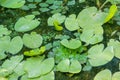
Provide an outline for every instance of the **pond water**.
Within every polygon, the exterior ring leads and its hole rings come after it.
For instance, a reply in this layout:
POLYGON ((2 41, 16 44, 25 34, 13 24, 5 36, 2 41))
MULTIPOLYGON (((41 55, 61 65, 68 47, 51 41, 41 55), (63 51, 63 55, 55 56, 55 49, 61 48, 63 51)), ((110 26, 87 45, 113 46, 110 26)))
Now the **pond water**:
MULTIPOLYGON (((36 28, 31 31, 26 32, 26 33, 30 33, 33 31, 39 34, 43 37, 43 41, 42 45, 46 45, 48 43, 52 43, 55 41, 57 41, 57 39, 55 39, 56 35, 64 35, 69 37, 71 37, 67 39, 74 38, 76 38, 77 37, 73 34, 76 33, 83 32, 80 30, 71 31, 67 30, 64 24, 57 24, 63 26, 63 30, 61 31, 56 31, 54 27, 52 26, 48 26, 48 25, 47 21, 49 17, 50 17, 58 11, 60 14, 61 12, 63 16, 64 15, 68 17, 70 14, 74 14, 78 15, 80 11, 82 11, 84 8, 93 6, 97 6, 95 1, 93 0, 86 0, 86 2, 80 3, 78 2, 81 0, 74 0, 76 1, 75 4, 71 2, 70 5, 67 5, 68 0, 63 0, 62 3, 62 7, 58 8, 58 10, 54 11, 54 9, 51 9, 47 11, 47 9, 42 9, 39 3, 40 2, 30 2, 30 0, 26 0, 25 6, 26 4, 26 6, 29 5, 29 9, 28 10, 24 7, 22 10, 21 8, 15 9, 0 7, 0 25, 4 25, 7 28, 12 31, 12 34, 10 34, 11 38, 15 37, 13 36, 18 36, 18 35, 22 37, 23 36, 25 32, 19 32, 15 31, 14 26, 17 21, 19 18, 30 14, 34 14, 35 16, 35 18, 39 18, 40 20, 40 25, 36 28), (39 11, 35 13, 34 12, 34 11, 39 11), (31 3, 31 7, 30 5, 31 3)), ((93 80, 95 76, 98 72, 107 68, 108 69, 112 71, 112 73, 114 73, 120 70, 119 68, 120 61, 118 58, 114 57, 110 62, 102 66, 94 67, 91 68, 91 70, 85 71, 81 71, 80 73, 74 74, 66 72, 64 73, 59 71, 55 71, 55 80, 93 80)), ((114 20, 108 23, 104 23, 106 24, 102 25, 104 31, 103 36, 104 37, 102 41, 97 43, 98 44, 99 44, 103 43, 105 46, 106 47, 110 39, 114 39, 119 40, 119 37, 118 32, 120 31, 120 27, 114 20)), ((24 53, 24 51, 30 50, 32 49, 27 48, 24 46, 22 50, 17 54, 13 55, 13 54, 6 53, 7 55, 7 57, 6 58, 1 60, 0 62, 1 66, 3 62, 4 63, 5 60, 13 56, 15 56, 19 54, 24 53)), ((48 57, 48 53, 49 55, 53 50, 52 48, 45 52, 46 59, 48 57)), ((83 50, 81 54, 87 54, 87 50, 83 50)), ((84 46, 88 49, 95 44, 91 45, 86 46, 88 47, 84 46)), ((83 62, 82 66, 86 65, 87 63, 88 62, 84 63, 83 62)), ((29 57, 25 56, 24 60, 31 57, 29 57)), ((46 2, 44 1, 46 0, 42 0, 41 4, 42 3, 46 2)), ((103 2, 101 1, 102 4, 105 1, 103 0, 103 2)), ((48 6, 52 6, 52 4, 48 5, 48 6)), ((109 4, 105 6, 109 6, 111 4, 109 4)), ((85 45, 85 42, 81 43, 85 45)), ((47 5, 48 4, 44 5, 42 6, 47 6, 47 5)), ((55 6, 52 8, 57 7, 59 6, 55 6)), ((50 55, 50 57, 52 56, 54 55, 50 55)), ((60 4, 59 2, 58 4, 60 4)), ((57 65, 57 62, 56 63, 57 65)), ((63 66, 64 68, 64 65, 63 66)))

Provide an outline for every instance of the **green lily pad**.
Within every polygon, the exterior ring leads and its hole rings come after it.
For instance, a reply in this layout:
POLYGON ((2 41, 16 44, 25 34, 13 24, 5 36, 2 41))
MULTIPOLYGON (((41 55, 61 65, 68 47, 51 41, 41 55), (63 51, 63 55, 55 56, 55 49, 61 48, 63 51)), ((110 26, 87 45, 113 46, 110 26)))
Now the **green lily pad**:
POLYGON ((22 7, 25 3, 25 0, 0 0, 0 5, 4 7, 11 8, 18 8, 22 7))
POLYGON ((77 21, 76 16, 75 14, 71 14, 70 16, 66 18, 65 23, 65 27, 70 31, 74 31, 79 29, 80 28, 77 21))
POLYGON ((48 24, 48 26, 54 26, 54 22, 56 22, 56 20, 59 24, 63 23, 66 17, 66 16, 59 14, 61 13, 57 13, 55 14, 51 17, 49 17, 47 22, 48 24))
POLYGON ((9 45, 9 47, 7 51, 13 54, 15 54, 19 52, 22 48, 23 46, 23 42, 20 36, 15 36, 17 37, 14 37, 11 41, 9 45), (16 46, 16 44, 17 44, 17 45, 16 46))
POLYGON ((28 15, 24 17, 21 17, 16 23, 14 27, 17 32, 25 32, 30 31, 36 28, 40 23, 41 22, 36 19, 33 19, 36 17, 33 15, 28 15))
POLYGON ((120 72, 116 72, 112 75, 111 71, 107 69, 103 70, 98 73, 97 74, 94 78, 94 80, 120 80, 120 72))
POLYGON ((50 58, 43 60, 44 58, 44 56, 37 56, 39 57, 34 57, 28 58, 24 65, 24 69, 28 74, 28 78, 33 78, 38 77, 44 75, 48 73, 53 69, 54 65, 54 59, 52 58, 50 58))
POLYGON ((103 30, 102 26, 95 26, 97 27, 92 28, 94 27, 88 28, 84 28, 82 34, 80 36, 81 41, 86 42, 88 44, 95 44, 102 41, 103 39, 103 30))
POLYGON ((23 42, 26 47, 31 48, 37 48, 41 46, 42 42, 42 40, 43 40, 41 35, 36 33, 37 32, 31 32, 31 34, 24 34, 23 37, 23 42))
POLYGON ((112 80, 120 80, 120 70, 119 72, 115 72, 112 77, 112 80))
POLYGON ((44 75, 34 78, 28 78, 28 74, 27 76, 26 74, 21 77, 21 80, 49 80, 47 79, 51 80, 55 80, 55 77, 53 76, 55 76, 53 71, 50 72, 44 75))
POLYGON ((70 61, 69 59, 65 59, 63 60, 59 63, 58 64, 56 67, 57 70, 63 72, 75 73, 79 73, 81 70, 81 64, 77 61, 79 60, 72 60, 70 61), (77 66, 76 67, 76 65, 77 65, 77 66))
POLYGON ((101 26, 103 24, 107 14, 103 12, 99 11, 98 11, 96 7, 91 7, 87 8, 81 11, 78 15, 77 20, 79 24, 80 27, 83 28, 88 27, 86 28, 90 27, 101 26), (86 14, 87 14, 87 15, 86 16, 86 14))
POLYGON ((106 69, 104 70, 103 70, 98 73, 97 74, 94 78, 94 80, 112 80, 111 77, 112 79, 112 74, 110 70, 106 69))
POLYGON ((72 39, 68 41, 67 39, 63 39, 61 42, 62 45, 70 49, 76 49, 80 47, 81 45, 81 41, 76 39, 72 39))
POLYGON ((114 50, 115 57, 119 58, 120 60, 120 42, 116 40, 112 39, 108 42, 108 46, 112 46, 114 50))
POLYGON ((2 65, 0 69, 0 76, 7 76, 13 72, 13 71, 16 67, 21 61, 23 59, 23 55, 17 55, 19 56, 14 56, 9 59, 6 59, 2 65))
POLYGON ((88 57, 89 59, 88 60, 92 66, 99 66, 103 65, 107 63, 113 59, 114 55, 113 47, 111 46, 109 46, 104 49, 104 45, 102 44, 98 44, 100 45, 96 45, 92 47, 88 50, 88 57))

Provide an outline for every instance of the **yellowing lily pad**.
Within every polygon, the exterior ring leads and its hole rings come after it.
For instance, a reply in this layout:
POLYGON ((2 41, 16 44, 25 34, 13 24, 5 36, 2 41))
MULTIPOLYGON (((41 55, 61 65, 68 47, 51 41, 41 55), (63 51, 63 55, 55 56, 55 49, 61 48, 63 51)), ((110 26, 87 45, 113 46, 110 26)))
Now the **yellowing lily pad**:
POLYGON ((81 41, 76 39, 66 40, 68 39, 63 39, 61 42, 62 45, 70 49, 76 49, 80 47, 81 45, 81 41))

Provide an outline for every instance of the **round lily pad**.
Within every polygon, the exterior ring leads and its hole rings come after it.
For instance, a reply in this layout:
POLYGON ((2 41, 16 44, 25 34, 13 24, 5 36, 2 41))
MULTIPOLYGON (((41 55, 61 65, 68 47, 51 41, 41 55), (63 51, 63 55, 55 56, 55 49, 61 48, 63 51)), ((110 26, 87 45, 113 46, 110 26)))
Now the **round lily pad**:
POLYGON ((88 60, 92 66, 99 66, 103 65, 107 63, 113 59, 114 55, 113 47, 111 46, 109 46, 104 49, 104 45, 102 44, 98 44, 100 45, 96 45, 92 47, 88 50, 88 57, 89 59, 88 60))
POLYGON ((41 46, 42 42, 43 39, 41 35, 36 33, 37 32, 31 32, 31 34, 24 34, 23 37, 23 42, 26 47, 31 48, 37 48, 41 46))
POLYGON ((25 32, 30 31, 36 28, 40 23, 37 19, 33 19, 36 17, 33 15, 28 15, 24 17, 21 17, 16 23, 14 27, 17 32, 25 32))
POLYGON ((80 28, 77 21, 76 16, 75 14, 71 14, 70 16, 66 18, 65 22, 65 26, 69 31, 73 31, 79 29, 80 28))

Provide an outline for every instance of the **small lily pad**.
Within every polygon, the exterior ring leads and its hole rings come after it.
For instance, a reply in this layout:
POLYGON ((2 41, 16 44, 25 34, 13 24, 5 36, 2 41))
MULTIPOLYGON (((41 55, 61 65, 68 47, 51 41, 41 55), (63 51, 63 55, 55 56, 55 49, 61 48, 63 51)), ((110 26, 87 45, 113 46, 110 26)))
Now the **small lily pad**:
POLYGON ((0 25, 0 37, 2 37, 10 34, 12 32, 10 31, 2 25, 0 25))
POLYGON ((48 26, 54 26, 54 22, 56 21, 60 24, 63 23, 66 17, 66 16, 59 14, 61 13, 57 13, 55 14, 51 17, 49 17, 47 23, 48 21, 48 26))
POLYGON ((108 42, 108 46, 112 46, 114 51, 115 57, 119 58, 120 60, 120 42, 116 40, 112 39, 108 42))
POLYGON ((36 28, 40 23, 37 19, 33 19, 36 17, 33 15, 28 15, 24 17, 21 17, 16 23, 14 27, 17 32, 25 32, 30 31, 36 28))
POLYGON ((61 63, 60 61, 56 67, 57 70, 63 72, 75 73, 79 73, 81 70, 81 64, 76 60, 72 60, 70 61, 69 59, 65 59, 61 61, 61 63), (63 65, 64 65, 64 66, 63 67, 63 65), (76 67, 76 65, 77 65, 77 66, 76 67))
POLYGON ((70 49, 76 49, 80 47, 81 45, 81 41, 76 39, 66 40, 68 39, 63 39, 61 42, 62 45, 70 49))
POLYGON ((89 59, 88 60, 92 66, 99 66, 103 65, 107 63, 113 59, 114 55, 113 47, 111 46, 109 46, 104 49, 104 45, 102 44, 98 44, 100 45, 96 45, 92 47, 88 50, 88 57, 89 59))
POLYGON ((37 32, 31 32, 31 34, 27 34, 27 33, 23 35, 23 42, 26 47, 31 48, 37 48, 41 46, 42 42, 42 40, 43 40, 41 35, 36 33, 37 32))
POLYGON ((110 70, 106 69, 104 70, 103 70, 98 73, 97 74, 94 78, 94 80, 112 80, 111 77, 112 79, 112 74, 110 70))
POLYGON ((14 37, 11 41, 9 45, 9 47, 7 51, 13 54, 15 54, 19 52, 22 48, 23 46, 23 42, 21 37, 19 36, 15 36, 17 37, 14 37), (17 45, 16 46, 16 44, 17 44, 17 45))
POLYGON ((75 14, 71 14, 70 16, 66 18, 65 23, 65 27, 70 31, 78 30, 80 28, 77 21, 76 16, 75 14))

